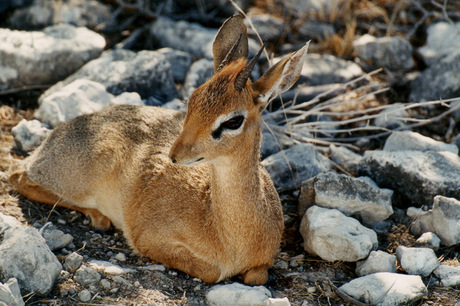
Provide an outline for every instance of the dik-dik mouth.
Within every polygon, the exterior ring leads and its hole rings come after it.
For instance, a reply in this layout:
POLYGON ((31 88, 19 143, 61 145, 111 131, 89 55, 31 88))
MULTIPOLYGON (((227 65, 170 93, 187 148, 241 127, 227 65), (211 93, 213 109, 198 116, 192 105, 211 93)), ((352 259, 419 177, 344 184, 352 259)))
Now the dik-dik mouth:
POLYGON ((171 159, 172 163, 175 164, 187 166, 191 167, 196 165, 205 160, 203 159, 205 158, 201 157, 195 160, 178 161, 175 159, 171 159))

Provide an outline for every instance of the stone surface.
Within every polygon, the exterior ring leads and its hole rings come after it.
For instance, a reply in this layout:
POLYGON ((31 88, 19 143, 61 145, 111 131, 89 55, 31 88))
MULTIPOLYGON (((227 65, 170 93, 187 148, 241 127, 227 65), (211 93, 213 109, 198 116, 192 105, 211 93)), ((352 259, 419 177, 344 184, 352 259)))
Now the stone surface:
POLYGON ((371 226, 386 219, 393 214, 391 199, 393 192, 387 189, 381 189, 375 185, 359 178, 354 178, 346 175, 331 171, 321 173, 314 177, 302 183, 298 209, 301 217, 309 207, 316 205, 327 208, 337 209, 348 216, 358 216, 362 219, 364 224, 371 226))
POLYGON ((83 261, 83 256, 75 252, 73 252, 65 258, 64 264, 64 268, 68 271, 73 273, 78 270, 81 266, 83 261))
POLYGON ((451 246, 460 243, 460 201, 456 199, 440 196, 436 196, 434 199, 433 208, 426 212, 421 213, 413 223, 411 226, 411 232, 416 235, 420 235, 427 232, 433 232, 441 239, 442 245, 451 246))
POLYGON ((317 22, 313 20, 312 21, 308 20, 300 20, 302 21, 301 25, 297 27, 298 33, 303 40, 307 41, 311 39, 318 40, 324 40, 334 35, 336 31, 333 25, 326 23, 317 22))
POLYGON ((16 278, 21 288, 26 292, 34 292, 37 294, 44 295, 50 292, 62 268, 62 267, 55 255, 51 252, 44 239, 35 228, 21 225, 17 220, 12 217, 6 216, 0 213, 0 233, 2 233, 2 238, 0 242, 0 281, 5 281, 11 278, 16 278))
POLYGON ((415 275, 420 275, 425 277, 429 275, 433 270, 439 266, 439 263, 436 255, 432 249, 426 248, 410 248, 402 246, 398 246, 396 250, 396 256, 401 266, 408 274, 415 275))
POLYGON ((427 150, 442 151, 448 151, 458 155, 459 150, 457 146, 453 144, 448 144, 438 141, 415 132, 409 131, 394 131, 388 138, 385 143, 383 150, 386 151, 420 150, 421 151, 427 150))
POLYGON ((419 300, 427 293, 427 289, 420 276, 382 272, 365 276, 355 279, 339 288, 343 292, 362 302, 374 305, 406 305, 419 300))
POLYGON ((285 298, 270 298, 266 299, 262 305, 265 306, 289 306, 291 305, 287 297, 283 297, 285 298))
POLYGON ((426 205, 431 206, 433 199, 437 194, 460 199, 460 191, 458 183, 460 180, 460 157, 450 152, 420 151, 366 151, 364 157, 359 166, 358 174, 371 177, 380 187, 391 189, 395 191, 393 202, 417 205, 418 206, 426 205))
POLYGON ((213 61, 206 59, 201 59, 196 61, 191 65, 186 77, 181 91, 182 95, 187 100, 199 86, 204 83, 211 78, 214 72, 214 66, 213 61))
POLYGON ((411 84, 410 88, 411 92, 409 98, 411 102, 427 101, 452 98, 460 96, 460 82, 458 81, 460 78, 460 51, 449 53, 449 54, 436 62, 436 65, 432 65, 423 71, 411 84))
POLYGON ((124 92, 137 92, 143 99, 152 96, 163 102, 167 102, 178 96, 178 91, 175 85, 171 70, 171 65, 167 58, 163 53, 155 51, 140 51, 136 53, 132 51, 119 49, 104 52, 100 57, 87 63, 77 71, 69 77, 51 87, 38 99, 40 104, 45 98, 61 89, 65 86, 79 79, 86 79, 103 84, 108 92, 114 95, 118 95, 124 92))
POLYGON ((327 16, 334 11, 343 4, 340 0, 286 0, 284 3, 287 7, 292 9, 298 13, 303 14, 309 13, 313 12, 321 14, 323 16, 327 16))
POLYGON ((355 63, 330 55, 307 54, 305 63, 302 70, 301 75, 299 79, 299 83, 304 83, 310 86, 347 82, 364 74, 363 70, 355 63))
POLYGON ((301 220, 300 231, 304 239, 304 249, 311 254, 316 255, 325 260, 332 261, 338 261, 336 260, 351 262, 357 261, 367 257, 371 251, 376 249, 378 245, 377 236, 375 232, 363 226, 355 219, 346 216, 336 209, 329 209, 316 206, 312 206, 307 211, 301 220))
POLYGON ((85 302, 89 302, 91 299, 91 292, 88 290, 85 289, 83 290, 78 293, 78 297, 80 301, 85 302))
POLYGON ((375 273, 381 272, 385 272, 396 273, 397 269, 396 268, 396 256, 382 251, 372 251, 367 259, 363 261, 358 262, 356 266, 356 270, 355 271, 358 276, 363 276, 375 273))
POLYGON ((102 36, 85 28, 81 27, 77 28, 70 25, 62 24, 46 28, 39 32, 14 31, 7 29, 0 29, 0 90, 2 90, 30 85, 53 84, 65 78, 77 70, 87 62, 99 56, 105 46, 105 41, 102 36))
POLYGON ((384 67, 391 71, 402 72, 412 69, 415 65, 412 56, 413 50, 411 44, 406 39, 397 36, 389 37, 384 37, 378 38, 368 34, 365 34, 352 43, 358 58, 362 60, 367 65, 369 65, 373 68, 377 68, 384 67))
POLYGON ((41 144, 46 137, 50 134, 51 130, 44 124, 37 120, 33 120, 27 121, 26 119, 22 119, 12 130, 12 135, 14 136, 15 146, 19 149, 25 152, 30 152, 41 144))
POLYGON ((15 306, 20 306, 25 305, 20 290, 18 282, 16 278, 9 278, 4 284, 0 282, 0 305, 15 306))
POLYGON ((270 156, 262 161, 262 165, 267 169, 278 191, 290 190, 298 188, 302 182, 322 172, 328 171, 331 167, 331 162, 325 157, 316 151, 312 144, 299 143, 283 151, 270 156), (289 164, 285 161, 288 160, 289 164))
POLYGON ((447 287, 451 287, 460 285, 460 266, 439 265, 433 272, 435 276, 439 278, 442 286, 447 287))
MULTIPOLYGON (((263 41, 273 40, 278 38, 283 34, 284 20, 276 17, 270 14, 260 14, 251 17, 251 21, 263 41)), ((250 24, 248 19, 244 19, 244 23, 246 24, 249 36, 256 38, 256 34, 250 24)))
POLYGON ((380 112, 378 117, 374 118, 374 126, 381 127, 393 130, 398 129, 403 129, 406 125, 406 120, 410 117, 406 110, 405 111, 404 106, 400 103, 394 103, 389 107, 380 112))
POLYGON ((181 51, 170 48, 162 48, 155 51, 163 54, 169 62, 171 66, 171 71, 174 81, 179 83, 183 83, 185 79, 190 67, 192 63, 192 58, 190 54, 186 52, 181 51))
POLYGON ((196 23, 192 23, 185 21, 175 21, 166 17, 159 16, 150 26, 149 31, 152 37, 160 47, 169 47, 190 53, 194 57, 206 57, 212 60, 212 43, 217 33, 217 29, 208 29, 196 23))
POLYGON ((51 251, 58 249, 60 249, 67 246, 68 245, 72 242, 73 238, 70 234, 66 234, 60 230, 55 227, 52 223, 53 222, 48 222, 39 231, 42 236, 45 240, 51 251))
MULTIPOLYGON (((133 273, 137 271, 136 270, 128 268, 124 268, 106 261, 98 260, 92 259, 94 260, 89 261, 89 263, 90 267, 95 268, 93 269, 99 270, 107 274, 114 275, 121 275, 129 273, 133 273)), ((162 266, 163 268, 163 272, 164 270, 164 266, 162 266)))
POLYGON ((428 232, 424 233, 416 240, 415 245, 418 247, 426 247, 435 250, 439 249, 441 241, 441 239, 435 234, 431 232, 428 232))
POLYGON ((271 298, 271 294, 269 290, 262 286, 256 286, 252 287, 248 286, 238 283, 233 283, 228 285, 217 285, 213 287, 207 292, 206 296, 206 300, 209 305, 214 306, 237 305, 259 305, 269 298, 271 298))
POLYGON ((450 54, 458 52, 460 48, 460 22, 453 24, 446 22, 437 22, 429 26, 427 30, 427 34, 426 45, 422 47, 417 50, 424 60, 426 64, 430 66, 438 61, 442 58, 450 54))
POLYGON ((109 6, 94 0, 68 0, 61 2, 57 2, 53 0, 36 0, 29 6, 21 9, 15 10, 9 20, 12 27, 18 29, 37 29, 56 24, 62 23, 94 29, 99 24, 109 21, 112 13, 109 6))
POLYGON ((294 141, 289 137, 284 134, 278 133, 274 130, 270 131, 263 123, 262 134, 262 139, 261 146, 260 150, 262 159, 264 159, 269 156, 279 152, 283 149, 285 149, 293 145, 294 141))
POLYGON ((350 150, 345 147, 341 146, 330 145, 329 149, 330 151, 330 159, 335 163, 343 167, 350 172, 355 173, 357 170, 357 166, 361 160, 362 156, 350 150))
POLYGON ((96 285, 100 280, 101 279, 101 275, 94 269, 93 268, 82 265, 75 273, 74 278, 77 282, 84 286, 96 285))

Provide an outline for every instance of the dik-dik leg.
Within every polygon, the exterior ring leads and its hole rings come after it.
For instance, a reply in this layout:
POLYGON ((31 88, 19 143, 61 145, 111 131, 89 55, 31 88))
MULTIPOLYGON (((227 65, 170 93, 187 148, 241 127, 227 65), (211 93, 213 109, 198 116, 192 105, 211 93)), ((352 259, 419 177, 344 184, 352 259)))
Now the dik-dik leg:
POLYGON ((26 171, 22 170, 18 170, 10 176, 10 182, 17 190, 19 192, 26 197, 31 200, 51 205, 55 205, 78 211, 84 214, 85 216, 90 217, 93 226, 102 230, 110 229, 111 223, 110 219, 105 216, 97 209, 85 208, 76 206, 67 202, 50 191, 42 187, 29 179, 26 171))

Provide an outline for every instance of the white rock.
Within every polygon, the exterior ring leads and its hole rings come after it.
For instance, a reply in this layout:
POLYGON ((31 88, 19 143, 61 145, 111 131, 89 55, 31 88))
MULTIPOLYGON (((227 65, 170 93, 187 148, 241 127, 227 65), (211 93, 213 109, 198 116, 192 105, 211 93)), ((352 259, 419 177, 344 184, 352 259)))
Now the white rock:
POLYGON ((204 58, 194 62, 190 67, 188 71, 181 91, 184 98, 188 99, 197 88, 208 80, 214 73, 214 65, 213 61, 204 58))
POLYGON ((358 216, 363 220, 364 224, 371 226, 386 219, 393 214, 391 199, 393 192, 390 190, 378 188, 375 183, 365 179, 355 178, 330 171, 321 173, 314 177, 302 183, 301 190, 301 194, 299 198, 299 215, 303 215, 308 207, 315 205, 327 208, 338 209, 347 216, 354 215, 358 216))
POLYGON ((85 289, 83 290, 78 293, 78 298, 81 300, 79 301, 85 302, 89 302, 91 299, 91 292, 88 290, 85 289))
POLYGON ((431 65, 435 63, 445 56, 452 53, 457 52, 460 48, 460 22, 453 24, 446 22, 439 22, 430 25, 427 30, 427 36, 426 45, 422 47, 417 50, 422 56, 424 60, 427 65, 431 65))
POLYGON ((140 270, 156 271, 165 272, 166 270, 165 266, 161 264, 153 264, 155 265, 140 266, 136 268, 140 270))
POLYGON ((23 151, 27 152, 31 151, 40 145, 46 137, 50 134, 51 130, 44 126, 40 121, 36 120, 27 121, 26 119, 22 119, 12 130, 12 134, 15 138, 15 143, 16 147, 23 151))
POLYGON ((414 275, 428 276, 433 270, 439 266, 439 262, 433 250, 428 248, 410 248, 402 246, 398 246, 396 250, 396 254, 398 261, 403 269, 409 274, 414 275))
POLYGON ((420 276, 382 272, 365 276, 355 279, 339 288, 343 292, 362 302, 374 305, 404 305, 420 299, 427 293, 427 289, 420 276))
POLYGON ((439 249, 441 241, 439 237, 435 234, 431 232, 427 232, 425 233, 424 233, 416 240, 415 245, 419 247, 427 247, 432 249, 435 250, 439 249))
POLYGON ((206 296, 206 300, 209 305, 215 306, 238 305, 259 305, 269 298, 271 298, 271 294, 269 290, 262 286, 256 286, 252 287, 237 283, 227 285, 217 285, 213 287, 207 292, 206 296))
POLYGON ((90 266, 94 269, 102 271, 105 273, 112 275, 121 275, 129 273, 133 273, 137 271, 136 270, 128 268, 121 267, 118 265, 113 264, 107 261, 97 260, 93 259, 88 262, 90 266))
POLYGON ((265 306, 289 306, 291 305, 287 297, 283 297, 285 298, 270 298, 266 299, 262 305, 265 306))
POLYGON ((66 234, 60 230, 55 227, 52 223, 53 222, 48 222, 39 231, 45 240, 51 251, 63 248, 70 244, 73 240, 73 238, 70 234, 66 234))
POLYGON ((96 285, 100 280, 101 279, 101 275, 93 268, 82 265, 75 273, 74 278, 77 282, 84 286, 96 285))
POLYGON ((329 150, 330 148, 330 157, 333 162, 342 166, 349 171, 354 172, 352 173, 356 172, 357 166, 362 158, 362 156, 353 152, 345 147, 341 146, 330 145, 329 150))
POLYGON ((426 232, 433 232, 441 239, 442 245, 451 246, 460 243, 460 201, 454 198, 449 198, 441 196, 436 196, 434 199, 433 208, 430 210, 421 214, 411 226, 411 232, 416 235, 420 235, 426 232))
POLYGON ((422 214, 424 213, 424 210, 422 208, 412 207, 408 207, 407 212, 406 210, 406 215, 412 219, 416 219, 417 218, 422 214))
POLYGON ((63 79, 74 72, 88 61, 97 57, 101 52, 105 46, 105 39, 100 35, 83 27, 77 28, 67 24, 60 24, 46 28, 42 31, 31 32, 29 31, 17 31, 6 29, 0 29, 0 73, 0 80, 5 80, 9 82, 0 84, 0 89, 4 89, 28 85, 47 84, 53 84, 63 79), (15 73, 17 77, 11 78, 15 73), (5 76, 2 75, 6 72, 5 76))
POLYGON ((21 288, 27 292, 35 292, 39 294, 46 295, 52 288, 62 269, 62 267, 55 255, 51 252, 44 239, 35 228, 21 225, 15 218, 4 215, 0 213, 0 233, 2 233, 2 238, 0 241, 0 274, 4 279, 15 278, 17 279, 21 288))
POLYGON ((141 98, 139 94, 135 92, 124 92, 110 100, 110 104, 113 105, 140 105, 140 106, 144 105, 144 103, 141 98))
POLYGON ((66 257, 64 264, 64 268, 69 271, 71 272, 75 272, 76 271, 80 268, 83 261, 83 256, 82 256, 75 252, 72 253, 66 257))
POLYGON ((11 306, 20 306, 25 305, 20 290, 18 282, 16 278, 9 278, 8 281, 3 284, 0 281, 0 304, 11 306))
POLYGON ((115 255, 115 259, 121 262, 127 261, 126 260, 126 255, 123 253, 120 252, 115 255))
POLYGON ((351 262, 360 260, 367 257, 371 251, 376 249, 378 245, 377 236, 375 232, 363 226, 355 219, 346 216, 338 210, 323 208, 316 206, 312 206, 307 211, 302 219, 300 227, 300 231, 304 239, 304 249, 308 252, 329 261, 338 261, 336 260, 351 262))
POLYGON ((385 272, 396 273, 397 269, 396 268, 396 256, 382 251, 372 251, 367 259, 363 261, 358 262, 355 271, 358 276, 363 276, 375 273, 381 272, 385 272))
POLYGON ((458 155, 459 149, 455 144, 447 144, 422 135, 418 133, 410 131, 394 131, 388 138, 385 143, 383 150, 388 151, 418 150, 424 151, 425 150, 444 151, 448 151, 458 155))
POLYGON ((440 279, 442 286, 447 287, 452 287, 460 285, 460 266, 456 266, 440 265, 432 272, 434 273, 436 277, 440 278, 440 279))
POLYGON ((100 284, 103 288, 107 290, 111 288, 111 286, 110 282, 106 279, 102 279, 100 282, 100 284))

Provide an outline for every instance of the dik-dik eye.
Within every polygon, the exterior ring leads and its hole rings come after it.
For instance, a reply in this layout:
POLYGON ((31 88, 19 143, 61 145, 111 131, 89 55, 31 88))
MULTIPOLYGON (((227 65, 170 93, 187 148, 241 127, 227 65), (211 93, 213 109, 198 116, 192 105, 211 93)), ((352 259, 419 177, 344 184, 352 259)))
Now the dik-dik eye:
POLYGON ((222 123, 220 126, 225 129, 234 130, 238 129, 242 124, 244 120, 244 116, 242 115, 238 115, 222 123))
POLYGON ((213 127, 212 135, 213 139, 217 140, 220 139, 223 133, 232 134, 236 134, 240 133, 248 111, 234 111, 234 112, 220 116, 216 121, 213 127))

